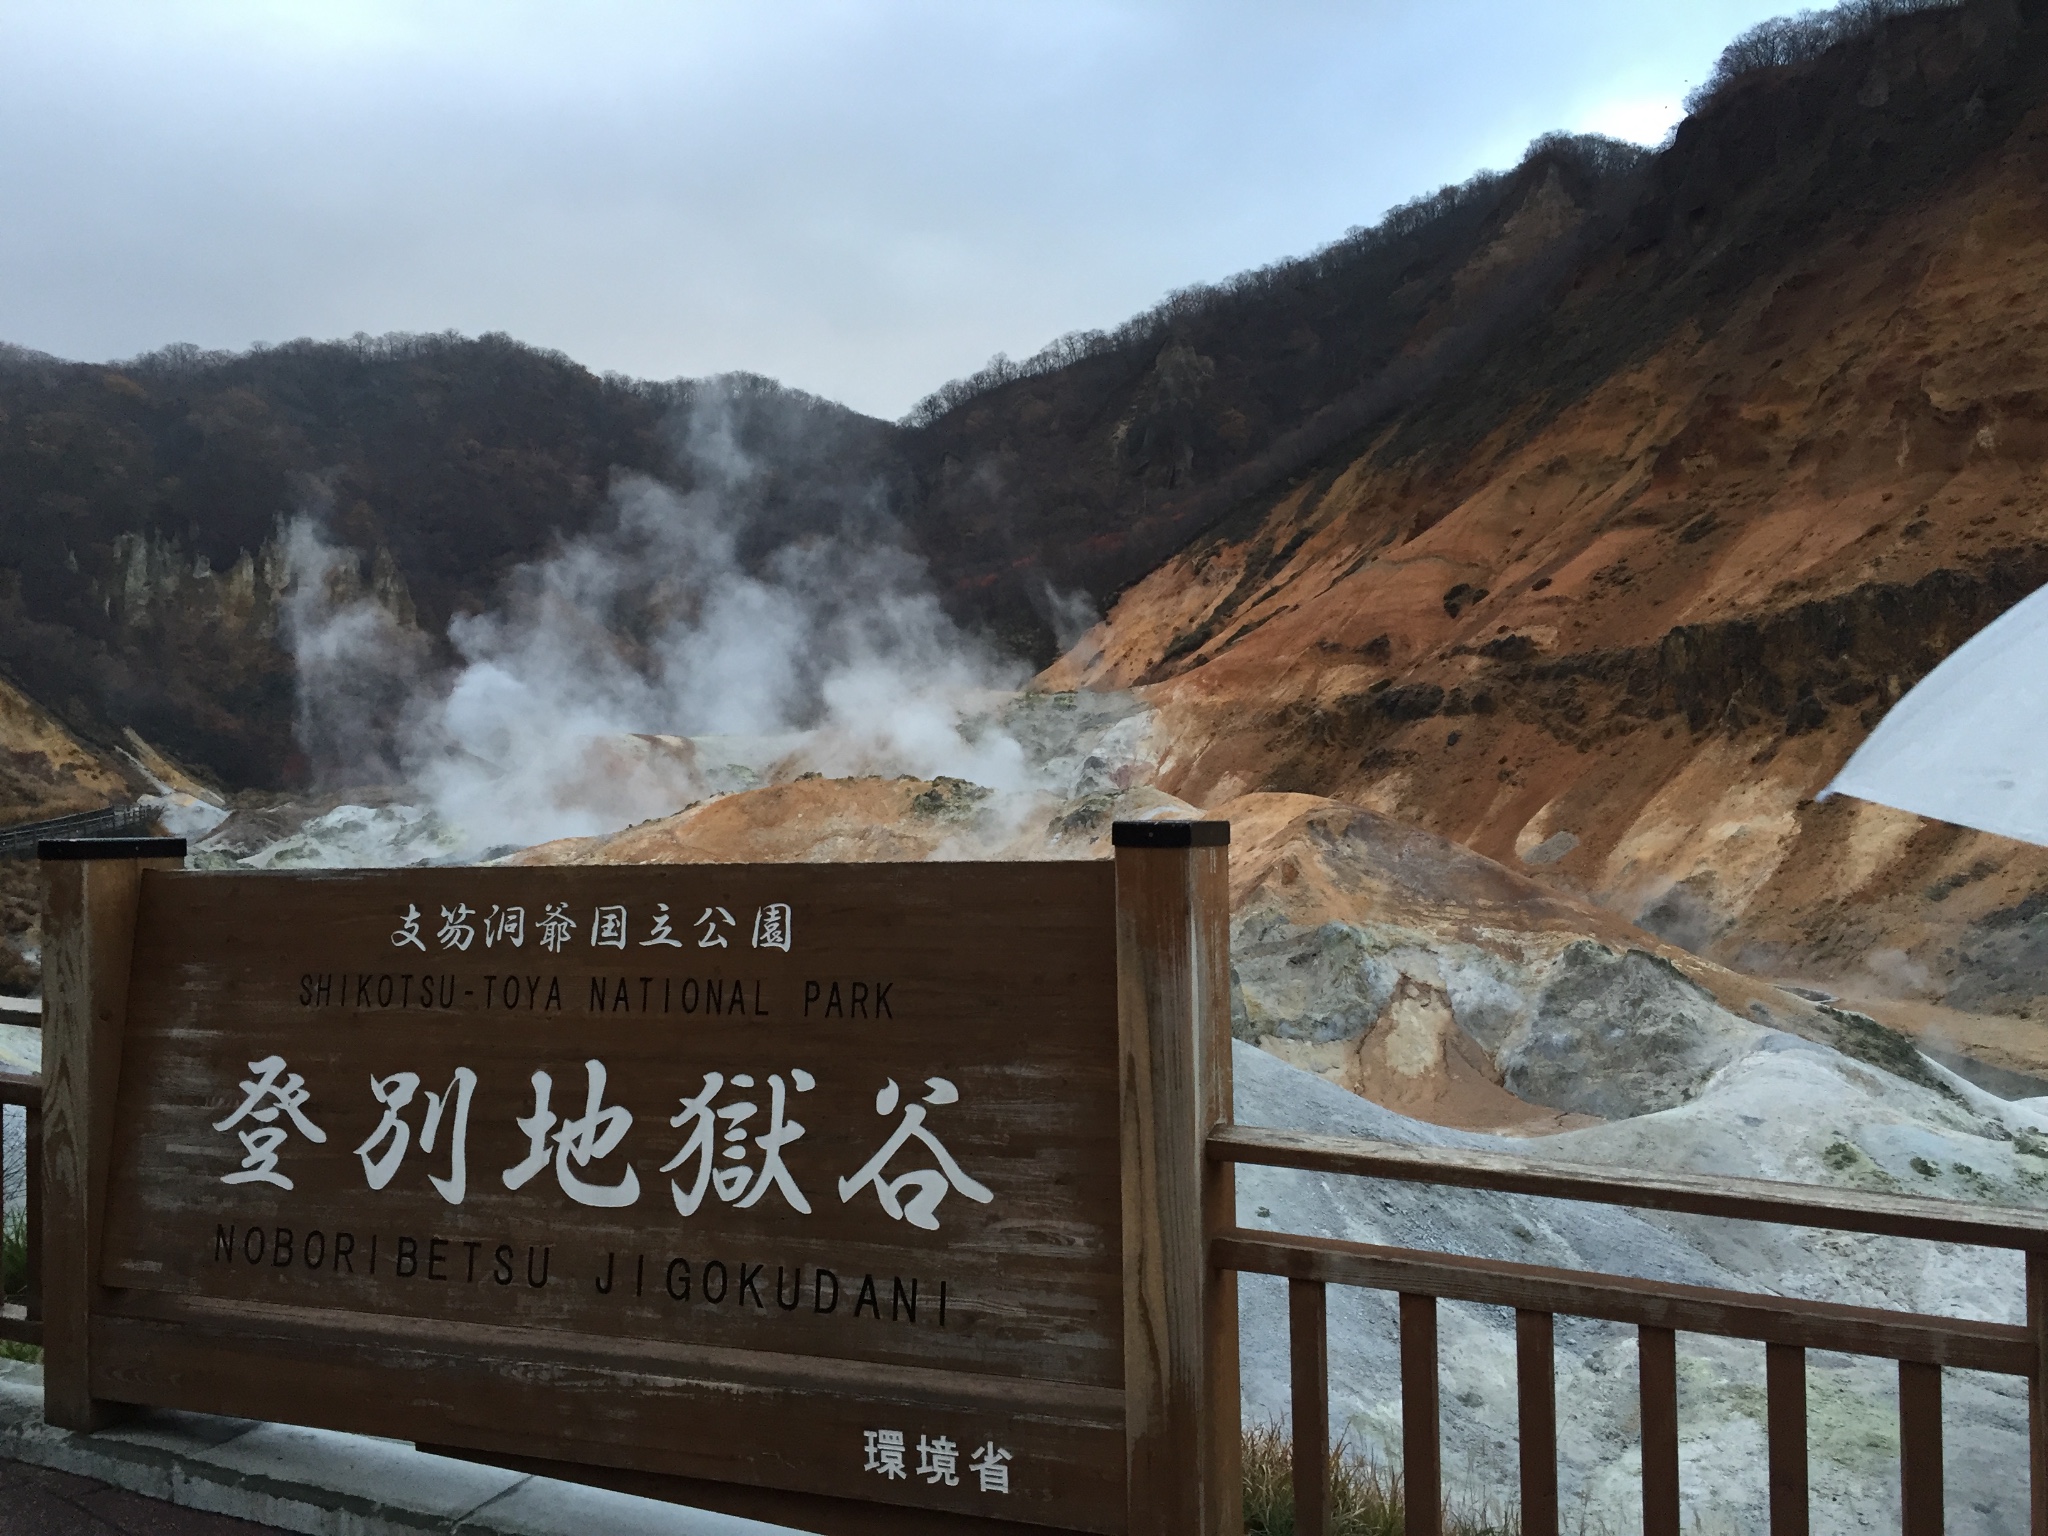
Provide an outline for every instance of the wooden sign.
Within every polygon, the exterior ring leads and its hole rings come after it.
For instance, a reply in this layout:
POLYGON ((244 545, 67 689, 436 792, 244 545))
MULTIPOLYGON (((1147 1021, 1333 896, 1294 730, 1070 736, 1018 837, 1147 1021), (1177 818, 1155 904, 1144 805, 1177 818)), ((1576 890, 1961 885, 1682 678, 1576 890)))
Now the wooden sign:
POLYGON ((581 1476, 830 1529, 864 1529, 860 1509, 917 1519, 1106 1532, 1164 1528, 1141 1484, 1176 1474, 1166 1441, 1209 1432, 1159 1399, 1190 1386, 1157 1360, 1173 1325, 1201 1330, 1211 1282, 1200 1246, 1201 1147, 1228 1058, 1218 966, 1222 931, 1219 829, 1179 822, 1125 832, 1117 863, 477 868, 331 873, 200 873, 100 858, 49 861, 49 1263, 66 1247, 79 1267, 74 1340, 48 1300, 51 1417, 62 1423, 69 1367, 81 1422, 127 1402, 398 1435, 477 1457, 558 1464, 581 1476), (1180 912, 1176 955, 1139 936, 1161 895, 1180 912), (1177 1245, 1181 1268, 1163 1291, 1144 1271, 1177 1245), (1154 1023, 1180 1083, 1159 1082, 1154 1023))

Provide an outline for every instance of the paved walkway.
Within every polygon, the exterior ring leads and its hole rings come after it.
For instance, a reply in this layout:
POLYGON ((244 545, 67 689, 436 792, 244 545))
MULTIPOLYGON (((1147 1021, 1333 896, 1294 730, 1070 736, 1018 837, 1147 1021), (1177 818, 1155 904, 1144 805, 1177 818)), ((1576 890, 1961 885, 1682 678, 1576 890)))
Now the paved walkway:
POLYGON ((788 1536, 785 1528, 418 1452, 410 1444, 318 1430, 193 1414, 153 1412, 91 1436, 55 1429, 43 1421, 41 1367, 0 1360, 0 1536, 260 1536, 271 1531, 325 1536, 788 1536))
POLYGON ((280 1528, 182 1508, 83 1477, 15 1462, 0 1461, 0 1536, 273 1536, 280 1528))

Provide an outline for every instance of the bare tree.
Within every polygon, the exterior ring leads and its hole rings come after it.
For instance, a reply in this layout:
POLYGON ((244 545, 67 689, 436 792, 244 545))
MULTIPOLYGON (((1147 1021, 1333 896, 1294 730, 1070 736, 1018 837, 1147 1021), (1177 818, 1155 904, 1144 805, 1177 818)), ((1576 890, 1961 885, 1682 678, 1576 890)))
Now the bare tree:
POLYGON ((1736 81, 1759 71, 1796 66, 1816 58, 1839 44, 1867 37, 1892 18, 1928 11, 1955 8, 1962 0, 1849 0, 1827 11, 1807 11, 1762 22, 1737 37, 1724 49, 1707 81, 1686 97, 1688 113, 1700 112, 1736 81))

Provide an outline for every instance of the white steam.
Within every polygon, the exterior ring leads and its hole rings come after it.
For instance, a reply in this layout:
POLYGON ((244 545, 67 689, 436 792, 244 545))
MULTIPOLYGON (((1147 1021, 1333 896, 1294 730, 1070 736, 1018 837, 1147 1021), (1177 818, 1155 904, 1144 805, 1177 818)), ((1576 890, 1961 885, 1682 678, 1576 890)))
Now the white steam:
POLYGON ((689 445, 694 487, 686 492, 638 475, 616 482, 606 523, 513 573, 492 610, 450 623, 454 666, 431 666, 426 641, 401 615, 402 595, 326 537, 317 508, 291 523, 285 544, 293 576, 285 627, 298 666, 300 742, 328 784, 397 783, 441 818, 465 852, 608 831, 773 773, 952 775, 999 789, 1027 788, 1033 772, 1016 740, 974 715, 1026 674, 962 632, 941 609, 918 558, 887 542, 840 530, 801 538, 752 563, 742 557, 750 489, 762 470, 735 445, 729 416, 700 407, 689 445))
POLYGON ((1059 651, 1066 652, 1101 621, 1101 614, 1093 600, 1084 590, 1065 591, 1057 587, 1048 579, 1040 576, 1035 606, 1051 628, 1059 651))
POLYGON ((362 563, 353 551, 332 547, 322 532, 329 497, 321 490, 312 498, 316 508, 289 521, 282 538, 289 577, 283 608, 284 636, 294 656, 296 676, 295 731, 300 746, 325 780, 352 784, 389 782, 399 774, 389 722, 405 709, 424 680, 428 666, 427 639, 395 613, 388 594, 363 581, 362 563))

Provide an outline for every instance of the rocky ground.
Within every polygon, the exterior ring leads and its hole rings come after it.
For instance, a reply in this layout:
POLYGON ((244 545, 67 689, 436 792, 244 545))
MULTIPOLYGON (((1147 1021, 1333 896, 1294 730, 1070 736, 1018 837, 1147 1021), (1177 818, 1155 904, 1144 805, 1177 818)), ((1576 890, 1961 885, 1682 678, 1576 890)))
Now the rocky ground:
MULTIPOLYGON (((1779 985, 1693 953, 1592 902, 1419 827, 1356 804, 1308 794, 1252 792, 1198 808, 1158 787, 1175 750, 1162 714, 1128 692, 1020 695, 993 708, 980 728, 1007 734, 1029 766, 1029 788, 1000 791, 956 778, 833 777, 817 772, 802 738, 775 738, 772 753, 733 738, 718 742, 717 757, 752 757, 755 786, 707 796, 671 815, 612 832, 492 855, 517 864, 1104 858, 1114 820, 1204 814, 1232 823, 1234 1029, 1269 1053, 1403 1113, 1466 1129, 1537 1134, 1669 1108, 1678 1081, 1698 1086, 1772 1029, 1824 1044, 1925 1085, 1933 1068, 1909 1039, 1845 994, 1779 985), (1556 1041, 1579 1038, 1576 1057, 1559 1055, 1556 1041)), ((193 844, 195 865, 262 868, 370 866, 454 861, 487 840, 489 832, 452 826, 385 790, 337 805, 325 798, 246 805, 193 844)), ((1971 1045, 1953 1045, 1938 1056, 2015 1098, 2029 1095, 2033 1079, 1982 1068, 1971 1045)))

